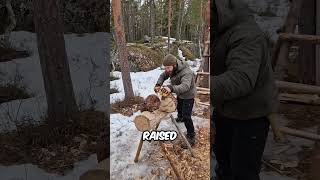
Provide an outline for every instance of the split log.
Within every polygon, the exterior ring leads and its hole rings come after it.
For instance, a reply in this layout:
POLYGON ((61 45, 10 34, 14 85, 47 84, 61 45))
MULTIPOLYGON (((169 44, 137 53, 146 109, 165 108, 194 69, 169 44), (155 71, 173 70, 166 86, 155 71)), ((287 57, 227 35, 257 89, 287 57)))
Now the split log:
POLYGON ((312 133, 299 130, 292 129, 287 127, 280 127, 280 131, 289 135, 290 135, 303 138, 317 141, 320 141, 320 135, 312 133))
POLYGON ((295 93, 312 94, 320 94, 320 86, 307 85, 305 84, 296 83, 281 81, 276 81, 276 85, 277 85, 279 89, 287 90, 287 91, 295 93))
POLYGON ((208 103, 198 102, 198 104, 206 106, 210 106, 210 104, 208 103))
POLYGON ((208 88, 196 87, 197 90, 202 91, 206 91, 207 92, 211 90, 208 88))
POLYGON ((210 91, 197 91, 198 94, 203 95, 209 95, 210 93, 210 91))
POLYGON ((320 44, 320 36, 312 35, 302 35, 290 33, 281 33, 279 36, 280 40, 284 41, 293 42, 304 44, 320 44))
POLYGON ((175 162, 172 157, 171 157, 164 144, 165 143, 160 143, 161 146, 163 151, 164 151, 165 156, 168 160, 178 180, 182 180, 183 178, 175 163, 175 162))
POLYGON ((139 115, 134 118, 134 122, 137 129, 142 132, 154 129, 159 122, 169 113, 174 112, 176 109, 176 103, 174 98, 170 96, 163 99, 160 104, 159 109, 156 110, 152 112, 146 111, 143 112, 139 115))
POLYGON ((208 72, 196 72, 198 76, 199 75, 210 75, 210 73, 208 72))
POLYGON ((279 99, 280 101, 295 102, 307 104, 314 105, 320 105, 320 97, 318 95, 302 94, 291 94, 283 93, 279 95, 279 99))

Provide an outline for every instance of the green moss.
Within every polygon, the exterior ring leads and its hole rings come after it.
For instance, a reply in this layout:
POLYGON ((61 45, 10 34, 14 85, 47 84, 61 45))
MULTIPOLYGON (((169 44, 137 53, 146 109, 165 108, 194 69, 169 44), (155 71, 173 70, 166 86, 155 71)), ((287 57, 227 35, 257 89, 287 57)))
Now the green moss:
POLYGON ((187 60, 191 60, 194 61, 195 59, 195 57, 189 49, 183 46, 181 46, 178 48, 182 51, 182 55, 185 57, 186 57, 187 60))
POLYGON ((157 65, 161 65, 164 55, 161 50, 160 48, 151 48, 141 44, 135 44, 128 47, 129 52, 130 50, 134 50, 139 52, 146 56, 148 58, 152 61, 156 63, 157 65))

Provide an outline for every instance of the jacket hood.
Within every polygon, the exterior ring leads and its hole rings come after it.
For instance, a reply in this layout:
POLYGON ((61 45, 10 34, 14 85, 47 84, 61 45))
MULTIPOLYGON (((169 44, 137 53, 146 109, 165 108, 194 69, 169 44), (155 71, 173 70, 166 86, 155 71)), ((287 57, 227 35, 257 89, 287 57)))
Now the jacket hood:
POLYGON ((248 21, 254 21, 252 14, 250 10, 247 5, 241 0, 214 0, 212 7, 213 16, 212 21, 213 19, 212 25, 214 34, 219 34, 223 32, 235 24, 237 24, 248 21))
POLYGON ((177 72, 179 72, 184 69, 188 67, 188 64, 183 62, 179 60, 177 62, 177 72))

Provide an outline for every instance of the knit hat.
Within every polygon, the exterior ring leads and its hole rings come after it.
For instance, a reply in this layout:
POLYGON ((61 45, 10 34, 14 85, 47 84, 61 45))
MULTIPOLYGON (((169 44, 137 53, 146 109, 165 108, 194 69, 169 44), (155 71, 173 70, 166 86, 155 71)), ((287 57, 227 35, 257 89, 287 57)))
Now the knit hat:
POLYGON ((166 66, 173 66, 177 64, 177 59, 174 55, 170 54, 169 54, 165 56, 163 61, 163 65, 166 66))

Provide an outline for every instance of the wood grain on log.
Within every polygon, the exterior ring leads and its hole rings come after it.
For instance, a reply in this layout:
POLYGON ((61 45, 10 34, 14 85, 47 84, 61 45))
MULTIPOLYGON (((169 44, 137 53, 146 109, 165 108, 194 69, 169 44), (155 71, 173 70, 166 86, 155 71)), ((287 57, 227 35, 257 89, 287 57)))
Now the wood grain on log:
POLYGON ((146 111, 142 112, 139 116, 138 114, 134 119, 134 122, 137 129, 142 132, 154 129, 157 124, 169 113, 174 112, 176 109, 176 102, 173 96, 170 96, 163 99, 162 99, 160 104, 159 109, 156 110, 152 112, 146 111))
POLYGON ((156 126, 168 113, 160 111, 161 110, 157 110, 153 112, 145 111, 143 112, 139 115, 134 118, 134 122, 137 129, 142 132, 145 131, 149 131, 155 129, 156 126))

